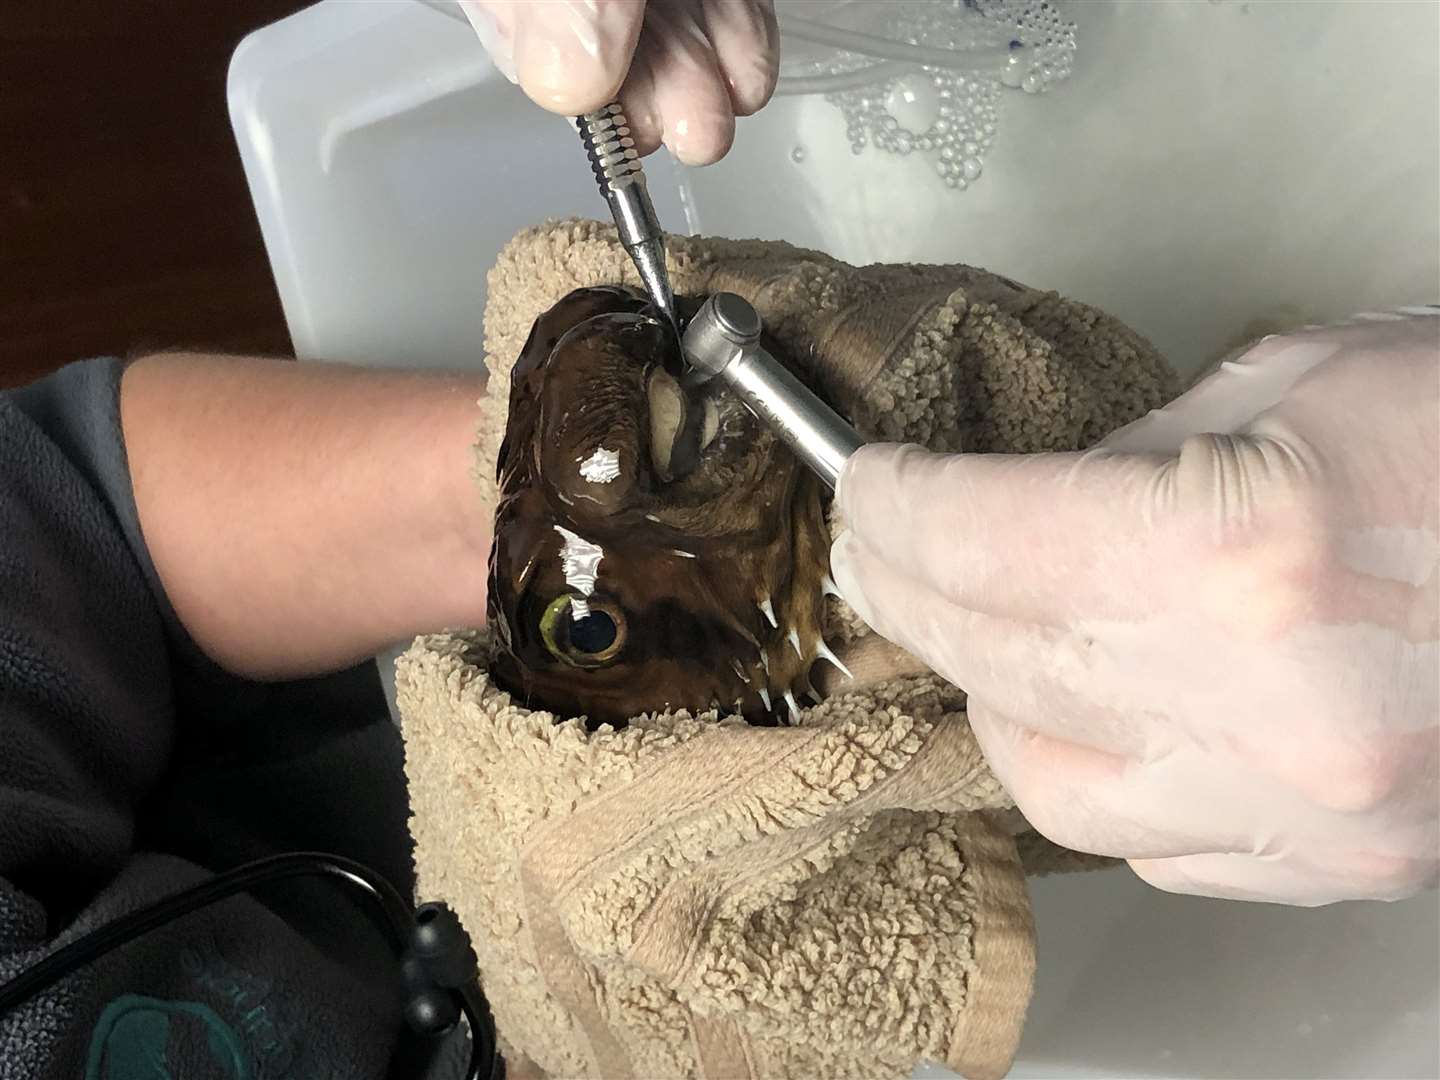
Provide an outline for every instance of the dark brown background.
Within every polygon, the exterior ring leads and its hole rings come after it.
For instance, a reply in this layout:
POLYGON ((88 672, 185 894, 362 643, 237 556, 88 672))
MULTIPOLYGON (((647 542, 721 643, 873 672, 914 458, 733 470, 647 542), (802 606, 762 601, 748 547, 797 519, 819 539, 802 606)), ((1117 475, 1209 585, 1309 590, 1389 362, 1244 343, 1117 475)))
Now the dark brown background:
POLYGON ((73 359, 174 346, 289 354, 291 348, 228 120, 224 87, 230 56, 243 35, 307 5, 293 0, 0 0, 0 386, 21 383, 73 359))

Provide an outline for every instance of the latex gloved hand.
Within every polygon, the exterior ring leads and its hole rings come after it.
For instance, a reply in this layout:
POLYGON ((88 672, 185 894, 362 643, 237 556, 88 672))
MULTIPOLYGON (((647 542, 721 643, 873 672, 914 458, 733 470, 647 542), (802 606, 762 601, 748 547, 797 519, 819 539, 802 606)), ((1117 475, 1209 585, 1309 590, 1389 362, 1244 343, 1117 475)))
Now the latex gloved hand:
POLYGON ((727 152, 733 139, 735 117, 753 114, 769 100, 778 78, 779 34, 770 0, 517 0, 462 0, 462 7, 500 70, 545 109, 567 116, 583 115, 618 99, 623 105, 640 153, 650 153, 663 141, 681 162, 698 165, 715 162, 727 152))
POLYGON ((1436 881, 1440 686, 1440 318, 1396 315, 1265 340, 1171 404, 1113 435, 1099 449, 1074 454, 939 456, 914 448, 875 445, 857 453, 841 477, 838 498, 848 528, 833 545, 833 572, 842 592, 867 622, 970 693, 969 714, 983 751, 1033 826, 1073 849, 1127 858, 1141 878, 1170 891, 1311 905, 1351 898, 1399 899, 1436 881))

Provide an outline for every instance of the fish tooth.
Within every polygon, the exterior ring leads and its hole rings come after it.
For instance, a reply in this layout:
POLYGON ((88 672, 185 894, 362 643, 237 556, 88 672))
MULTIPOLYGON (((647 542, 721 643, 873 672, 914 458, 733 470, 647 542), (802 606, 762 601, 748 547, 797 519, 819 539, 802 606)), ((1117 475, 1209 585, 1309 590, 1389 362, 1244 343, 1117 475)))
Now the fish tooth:
POLYGON ((774 612, 770 597, 767 596, 759 602, 758 607, 765 616, 772 626, 778 628, 778 622, 774 612))
POLYGON ((831 595, 843 599, 833 578, 827 573, 822 580, 822 595, 831 595))
POLYGON ((769 693, 767 687, 761 687, 758 692, 766 711, 769 712, 771 708, 771 702, 769 693))
POLYGON ((801 645, 797 629, 792 628, 786 638, 791 644, 796 652, 797 656, 803 660, 804 656, 801 645))
POLYGON ((816 646, 816 652, 817 658, 827 660, 839 669, 848 678, 853 680, 853 674, 848 668, 829 647, 824 640, 820 639, 816 646))
POLYGON ((740 679, 748 685, 751 680, 738 660, 732 658, 731 662, 732 668, 740 679))
POLYGON ((767 676, 769 675, 770 671, 768 656, 765 650, 761 648, 760 653, 760 661, 762 668, 767 676))
POLYGON ((784 699, 789 709, 792 719, 798 719, 801 709, 792 692, 788 691, 784 694, 784 699))

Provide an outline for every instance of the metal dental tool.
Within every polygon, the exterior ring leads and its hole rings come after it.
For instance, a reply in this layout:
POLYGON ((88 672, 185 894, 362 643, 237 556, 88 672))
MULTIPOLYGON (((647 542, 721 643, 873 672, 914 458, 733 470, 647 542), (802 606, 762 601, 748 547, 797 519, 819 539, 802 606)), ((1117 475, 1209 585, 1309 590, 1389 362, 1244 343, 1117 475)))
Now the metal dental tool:
MULTIPOLYGON (((762 322, 752 306, 736 294, 720 293, 711 296, 691 321, 682 338, 682 351, 698 383, 719 376, 744 404, 833 489, 847 458, 864 443, 855 431, 759 345, 762 322)), ((602 195, 609 205, 622 243, 633 261, 651 299, 679 334, 678 318, 666 270, 662 232, 648 194, 644 175, 621 105, 614 103, 575 120, 602 195)))
POLYGON ((744 403, 748 409, 794 451, 833 491, 845 462, 864 442, 855 430, 826 405, 759 344, 763 322, 749 302, 735 294, 719 293, 711 295, 686 327, 681 349, 698 383, 718 376, 744 403))
POLYGON ((602 195, 608 203, 622 243, 635 265, 652 301, 664 314, 679 335, 673 295, 666 271, 663 235, 648 194, 646 182, 626 118, 619 103, 614 103, 575 120, 602 195))

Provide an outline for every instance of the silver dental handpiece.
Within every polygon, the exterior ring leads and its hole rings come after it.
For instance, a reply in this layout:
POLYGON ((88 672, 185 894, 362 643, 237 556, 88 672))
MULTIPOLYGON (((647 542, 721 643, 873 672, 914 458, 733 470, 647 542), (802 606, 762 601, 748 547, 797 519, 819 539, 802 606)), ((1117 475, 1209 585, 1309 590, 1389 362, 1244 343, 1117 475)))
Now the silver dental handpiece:
POLYGON ((646 181, 626 118, 620 105, 613 103, 600 110, 575 119, 576 124, 602 196, 606 199, 623 245, 633 261, 651 299, 678 332, 678 325, 672 292, 665 266, 664 236, 648 194, 646 181))
POLYGON ((718 293, 709 297, 687 326, 681 343, 684 356, 700 383, 718 376, 755 416, 763 422, 834 490, 846 460, 865 443, 854 429, 825 404, 760 345, 762 323, 756 310, 744 299, 736 294, 718 293))

